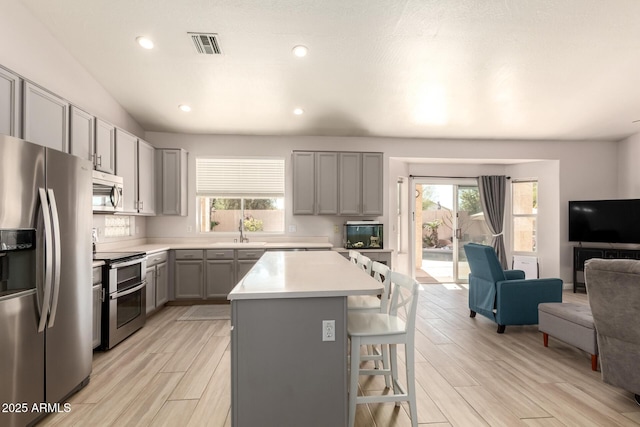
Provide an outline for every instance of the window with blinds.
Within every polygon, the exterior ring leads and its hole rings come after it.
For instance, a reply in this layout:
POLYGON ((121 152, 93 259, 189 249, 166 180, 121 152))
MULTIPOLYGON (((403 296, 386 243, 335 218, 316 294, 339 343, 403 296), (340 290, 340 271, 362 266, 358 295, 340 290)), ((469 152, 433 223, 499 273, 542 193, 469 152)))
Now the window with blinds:
POLYGON ((199 215, 199 228, 201 232, 238 232, 241 226, 245 232, 265 232, 280 233, 284 232, 284 159, 278 158, 196 158, 196 191, 199 215))

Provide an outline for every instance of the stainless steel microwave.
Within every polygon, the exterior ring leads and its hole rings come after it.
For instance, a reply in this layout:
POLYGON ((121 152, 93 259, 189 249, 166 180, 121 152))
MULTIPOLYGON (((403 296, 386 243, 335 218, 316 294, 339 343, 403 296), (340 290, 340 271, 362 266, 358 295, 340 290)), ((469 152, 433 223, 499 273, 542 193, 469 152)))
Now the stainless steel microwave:
POLYGON ((110 213, 123 211, 123 201, 122 197, 123 187, 123 178, 118 176, 113 175, 97 171, 93 171, 93 195, 92 197, 93 211, 98 212, 110 213))

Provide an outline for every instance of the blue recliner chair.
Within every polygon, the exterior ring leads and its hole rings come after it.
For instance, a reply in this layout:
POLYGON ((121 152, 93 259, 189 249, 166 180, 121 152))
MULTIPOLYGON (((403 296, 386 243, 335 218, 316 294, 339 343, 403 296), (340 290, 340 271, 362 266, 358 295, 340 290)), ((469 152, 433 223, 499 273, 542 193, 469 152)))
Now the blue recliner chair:
POLYGON ((504 333, 506 325, 527 325, 538 324, 538 304, 545 302, 562 302, 562 291, 563 283, 561 279, 533 279, 525 280, 525 273, 520 270, 503 270, 493 247, 479 244, 469 243, 464 248, 471 272, 469 276, 469 299, 470 317, 474 317, 478 313, 498 323, 498 333, 504 333))

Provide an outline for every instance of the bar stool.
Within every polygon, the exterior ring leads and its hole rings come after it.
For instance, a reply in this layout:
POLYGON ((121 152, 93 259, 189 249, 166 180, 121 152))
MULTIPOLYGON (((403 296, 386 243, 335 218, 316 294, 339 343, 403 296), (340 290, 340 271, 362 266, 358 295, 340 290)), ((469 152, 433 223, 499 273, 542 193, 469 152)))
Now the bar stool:
POLYGON ((357 264, 357 259, 360 254, 358 251, 353 250, 349 250, 348 256, 349 254, 349 259, 353 264, 357 264))
POLYGON ((419 283, 411 277, 395 272, 389 272, 392 290, 389 313, 375 313, 352 311, 348 311, 348 320, 347 331, 351 344, 349 403, 349 427, 354 427, 356 406, 363 403, 394 402, 397 407, 402 400, 409 403, 411 422, 412 426, 417 426, 417 415, 415 385, 414 349, 415 319, 417 308, 419 283), (359 353, 361 345, 389 345, 389 366, 382 369, 360 369, 360 360, 359 353), (391 375, 393 394, 366 396, 358 396, 358 381, 359 375, 391 375), (397 344, 405 344, 406 389, 398 382, 397 344), (398 316, 403 313, 405 321, 398 316))
MULTIPOLYGON (((364 261, 363 265, 367 264, 371 267, 367 269, 372 272, 375 279, 382 283, 384 288, 380 298, 378 296, 370 295, 353 295, 347 297, 347 302, 348 310, 374 312, 387 312, 389 296, 389 267, 376 261, 372 261, 368 258, 369 262, 364 261)), ((367 271, 365 266, 362 270, 367 271)))
POLYGON ((368 257, 360 253, 359 252, 357 259, 356 265, 361 269, 371 275, 371 270, 372 260, 368 257))

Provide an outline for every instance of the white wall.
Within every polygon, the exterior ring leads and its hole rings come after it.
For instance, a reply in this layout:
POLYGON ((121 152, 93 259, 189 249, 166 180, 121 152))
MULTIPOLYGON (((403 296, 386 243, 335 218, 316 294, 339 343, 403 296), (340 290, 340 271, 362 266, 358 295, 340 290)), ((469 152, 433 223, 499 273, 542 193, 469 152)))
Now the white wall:
MULTIPOLYGON (((567 282, 571 282, 572 252, 567 237, 567 201, 574 199, 614 197, 617 193, 617 146, 615 142, 579 141, 512 141, 412 139, 357 137, 292 137, 220 135, 201 135, 146 132, 146 139, 156 147, 173 148, 185 148, 189 153, 189 189, 190 211, 187 217, 148 218, 147 223, 148 237, 198 237, 195 233, 187 234, 188 227, 195 229, 195 158, 199 156, 278 156, 286 158, 286 192, 291 195, 290 154, 294 150, 380 151, 385 153, 384 171, 388 184, 384 189, 385 214, 379 219, 385 223, 385 240, 391 248, 397 249, 392 227, 395 223, 396 183, 399 176, 405 176, 417 168, 410 158, 447 160, 450 165, 438 165, 436 174, 451 176, 476 176, 480 173, 491 173, 499 171, 515 176, 535 173, 544 178, 544 185, 553 201, 545 202, 549 209, 543 216, 546 224, 541 223, 539 229, 544 236, 545 252, 544 256, 545 273, 559 271, 559 275, 567 282), (479 159, 486 165, 466 165, 461 159, 479 159), (504 162, 516 164, 528 159, 537 161, 529 165, 505 166, 504 162), (559 259, 559 267, 554 266, 553 257, 559 259), (557 173, 557 185, 552 182, 557 173)), ((291 215, 291 199, 286 204, 286 228, 291 224, 297 225, 297 233, 285 233, 291 237, 308 236, 327 236, 334 245, 341 245, 340 234, 334 234, 332 227, 352 218, 291 215)))
MULTIPOLYGON (((512 177, 512 181, 519 179, 535 179, 538 183, 537 240, 537 254, 540 271, 540 277, 561 277, 560 248, 562 241, 560 229, 560 217, 566 214, 566 210, 560 208, 560 184, 559 161, 553 160, 510 165, 506 169, 506 174, 512 177)), ((507 245, 512 252, 512 218, 511 211, 507 208, 507 222, 504 227, 508 230, 507 236, 508 238, 507 245)), ((570 271, 563 274, 571 274, 570 271)))
POLYGON ((619 144, 618 159, 618 173, 619 187, 618 198, 640 198, 640 167, 638 167, 638 159, 640 159, 640 134, 636 134, 618 143, 619 144))
POLYGON ((84 67, 77 62, 19 0, 3 0, 2 5, 2 13, 0 13, 0 65, 45 88, 88 112, 141 137, 144 131, 140 126, 87 71, 84 67))

